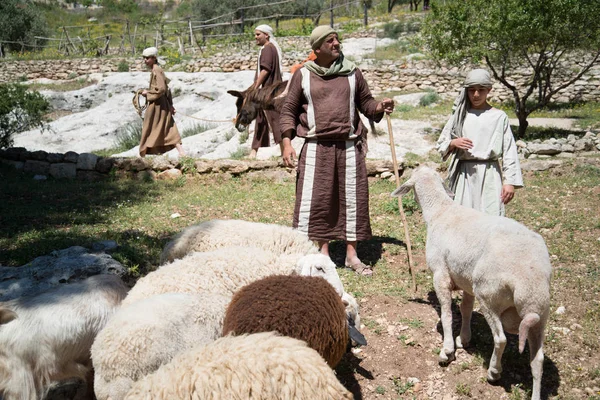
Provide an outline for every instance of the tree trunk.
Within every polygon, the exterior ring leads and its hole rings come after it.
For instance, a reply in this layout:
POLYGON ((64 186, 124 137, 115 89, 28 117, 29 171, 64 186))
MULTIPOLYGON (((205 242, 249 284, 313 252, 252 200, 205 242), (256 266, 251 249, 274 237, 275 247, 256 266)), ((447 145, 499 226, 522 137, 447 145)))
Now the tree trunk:
POLYGON ((518 107, 516 111, 517 117, 519 121, 519 126, 517 132, 515 136, 515 140, 523 139, 525 135, 526 130, 528 126, 528 124, 527 120, 528 114, 525 109, 525 105, 523 104, 519 107, 518 107))

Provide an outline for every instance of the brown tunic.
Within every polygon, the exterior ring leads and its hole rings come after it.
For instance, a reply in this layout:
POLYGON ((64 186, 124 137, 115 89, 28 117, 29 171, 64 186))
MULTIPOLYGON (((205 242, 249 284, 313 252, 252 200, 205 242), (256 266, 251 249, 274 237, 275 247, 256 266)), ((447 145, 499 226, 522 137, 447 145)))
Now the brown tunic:
MULTIPOLYGON (((260 110, 256 118, 255 131, 251 148, 256 149, 260 147, 270 147, 269 132, 269 126, 273 134, 275 143, 281 143, 281 132, 279 128, 279 112, 272 110, 260 110)), ((282 82, 282 79, 279 64, 279 56, 276 48, 272 43, 267 43, 263 48, 261 52, 259 62, 260 70, 266 70, 270 72, 262 85, 263 87, 274 83, 282 82)), ((258 72, 255 76, 255 82, 258 76, 258 72)))
POLYGON ((148 106, 145 112, 142 131, 142 135, 139 148, 140 157, 144 157, 147 154, 161 154, 173 149, 176 145, 181 143, 181 138, 171 112, 172 99, 168 90, 167 81, 163 69, 157 65, 154 65, 151 74, 149 88, 147 92, 147 96, 148 106))
POLYGON ((350 75, 321 77, 303 68, 293 74, 286 100, 281 112, 280 127, 282 132, 292 131, 306 140, 299 157, 293 226, 308 235, 311 240, 326 241, 337 239, 349 241, 366 240, 371 237, 368 184, 363 143, 367 131, 360 121, 357 109, 371 119, 380 120, 384 113, 376 113, 377 102, 373 99, 361 72, 357 69, 350 75))

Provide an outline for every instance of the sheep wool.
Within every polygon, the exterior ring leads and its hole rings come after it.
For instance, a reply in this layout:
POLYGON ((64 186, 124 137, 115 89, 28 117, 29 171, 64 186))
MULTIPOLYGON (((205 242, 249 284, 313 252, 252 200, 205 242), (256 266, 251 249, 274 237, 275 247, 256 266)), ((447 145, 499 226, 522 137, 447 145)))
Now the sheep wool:
POLYGON ((341 385, 334 373, 315 350, 311 349, 302 341, 287 337, 281 337, 272 332, 233 337, 227 336, 205 346, 199 346, 174 358, 171 363, 164 365, 154 373, 137 382, 127 395, 125 400, 163 400, 186 399, 219 400, 334 400, 353 399, 353 395, 341 385))
POLYGON ((168 363, 174 356, 195 346, 212 342, 221 336, 223 318, 225 310, 230 300, 228 296, 212 294, 167 293, 143 299, 121 308, 98 335, 91 349, 94 368, 94 391, 98 400, 122 400, 135 382, 158 369, 162 365, 168 363))
POLYGON ((456 348, 466 346, 471 339, 471 318, 475 297, 491 328, 494 339, 494 349, 489 365, 487 379, 492 383, 500 378, 502 370, 501 359, 507 341, 504 331, 519 334, 519 351, 523 352, 526 340, 529 342, 530 362, 533 378, 532 400, 539 400, 544 356, 543 351, 544 332, 549 313, 551 265, 547 248, 542 237, 514 220, 498 216, 492 216, 454 203, 447 193, 441 177, 433 169, 422 166, 415 170, 410 179, 393 192, 392 196, 404 195, 414 188, 416 198, 423 211, 423 218, 427 225, 426 259, 433 276, 435 290, 441 306, 441 320, 443 328, 443 346, 439 355, 439 363, 446 364, 454 358, 455 344, 452 333, 451 291, 458 288, 464 292, 461 306, 462 324, 460 334, 456 339, 456 348))
POLYGON ((86 382, 91 369, 90 348, 96 336, 116 310, 127 292, 127 288, 117 275, 96 275, 77 283, 63 285, 32 297, 25 297, 0 303, 0 370, 0 398, 7 400, 34 400, 43 398, 53 383, 72 378, 77 378, 86 382))
POLYGON ((349 342, 348 325, 345 308, 341 299, 329 283, 320 277, 289 276, 278 275, 261 279, 242 288, 234 295, 225 315, 223 326, 223 335, 232 334, 236 335, 275 331, 282 335, 292 337, 304 341, 321 355, 332 368, 337 365, 346 351, 349 342))
POLYGON ((228 246, 245 246, 258 247, 276 254, 293 254, 304 255, 318 252, 317 248, 307 236, 289 227, 279 225, 236 220, 209 220, 185 229, 166 245, 161 255, 161 264, 179 259, 192 252, 202 252, 228 246))

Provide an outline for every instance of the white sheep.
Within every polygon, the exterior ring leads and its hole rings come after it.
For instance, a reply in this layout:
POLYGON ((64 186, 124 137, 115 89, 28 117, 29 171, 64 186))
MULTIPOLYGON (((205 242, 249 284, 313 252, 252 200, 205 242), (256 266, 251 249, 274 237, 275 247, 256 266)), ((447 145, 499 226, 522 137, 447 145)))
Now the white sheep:
POLYGON ((319 252, 314 243, 305 235, 290 227, 273 224, 259 223, 240 220, 209 220, 185 229, 166 245, 161 255, 161 264, 182 258, 188 253, 208 251, 227 246, 245 246, 258 247, 276 254, 298 254, 302 255, 315 253, 319 252))
POLYGON ((414 171, 411 178, 393 192, 391 196, 401 196, 414 189, 416 201, 420 204, 427 227, 426 261, 433 274, 434 287, 441 306, 441 320, 443 328, 443 345, 439 357, 440 363, 446 363, 454 359, 454 345, 452 334, 451 291, 463 289, 463 299, 461 304, 462 324, 460 335, 456 339, 456 347, 460 348, 467 345, 471 338, 470 322, 474 299, 478 300, 483 314, 492 331, 494 339, 494 349, 488 370, 487 379, 492 382, 498 380, 502 371, 501 360, 506 342, 504 331, 519 334, 519 352, 524 350, 525 340, 529 340, 530 362, 533 378, 532 399, 539 400, 544 355, 543 350, 544 331, 549 312, 551 266, 547 249, 543 238, 516 221, 503 217, 489 215, 454 203, 449 196, 440 176, 432 168, 421 167, 414 171))
POLYGON ((221 336, 224 314, 231 297, 212 294, 166 293, 141 300, 120 308, 96 338, 92 347, 92 357, 94 368, 94 390, 98 400, 122 400, 135 382, 158 369, 162 365, 168 363, 176 355, 197 345, 208 344, 221 336))
POLYGON ((277 336, 271 332, 234 337, 227 336, 205 346, 199 346, 174 358, 169 364, 164 365, 154 373, 137 382, 126 397, 127 400, 192 399, 214 400, 223 399, 239 400, 268 399, 293 400, 332 400, 353 399, 353 395, 341 385, 334 373, 318 353, 307 346, 305 342, 287 337, 277 336))
POLYGON ((250 247, 224 247, 213 251, 192 253, 183 258, 162 266, 137 281, 124 301, 123 305, 131 304, 135 301, 157 294, 170 292, 205 293, 213 293, 231 296, 236 291, 243 286, 267 276, 280 274, 287 275, 294 273, 306 276, 320 276, 326 279, 336 290, 340 296, 345 292, 334 263, 328 257, 321 254, 312 254, 299 258, 297 254, 291 255, 278 255, 262 249, 250 247))
POLYGON ((97 334, 105 325, 127 293, 127 289, 119 277, 115 275, 97 275, 80 282, 61 286, 32 297, 24 297, 0 303, 0 393, 3 400, 33 400, 43 398, 52 383, 72 378, 76 378, 86 381, 91 368, 90 348, 97 334))

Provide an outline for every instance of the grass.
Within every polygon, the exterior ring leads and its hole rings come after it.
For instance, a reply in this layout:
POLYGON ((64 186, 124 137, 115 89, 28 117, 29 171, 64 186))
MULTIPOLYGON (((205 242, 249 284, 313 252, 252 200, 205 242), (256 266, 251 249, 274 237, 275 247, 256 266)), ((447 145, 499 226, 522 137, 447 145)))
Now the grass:
MULTIPOLYGON (((116 240, 120 248, 112 255, 128 269, 132 277, 142 276, 157 267, 161 249, 171 237, 185 227, 203 220, 218 218, 234 218, 287 225, 291 225, 295 182, 273 184, 266 180, 257 181, 245 176, 233 178, 224 174, 200 175, 189 173, 177 182, 158 181, 112 180, 94 183, 74 181, 33 181, 32 177, 0 165, 0 264, 6 266, 24 265, 36 257, 75 245, 89 246, 95 241, 109 239, 116 240), (172 220, 169 215, 177 212, 183 216, 172 220)), ((540 233, 547 243, 553 266, 551 313, 545 345, 546 361, 543 386, 553 388, 559 398, 571 398, 571 389, 599 386, 600 364, 598 360, 600 329, 600 283, 597 257, 600 253, 600 216, 597 211, 600 203, 600 161, 592 159, 588 162, 568 164, 553 170, 525 174, 525 188, 519 190, 507 210, 509 216, 540 233), (582 327, 568 336, 550 328, 554 326, 569 327, 575 321, 582 327), (569 312, 558 316, 552 311, 563 304, 569 312)), ((360 298, 369 298, 372 307, 374 297, 407 305, 413 297, 407 265, 403 230, 398 210, 389 206, 389 194, 396 185, 386 180, 370 180, 370 214, 374 236, 371 240, 359 243, 358 252, 364 262, 375 267, 373 278, 364 278, 344 269, 338 270, 347 290, 360 298)), ((487 383, 464 379, 464 373, 481 377, 490 357, 492 338, 482 316, 474 329, 474 341, 484 357, 451 375, 468 385, 473 394, 488 388, 487 383)), ((425 228, 420 212, 416 211, 406 217, 413 247, 420 297, 433 290, 430 274, 424 264, 425 228)), ((527 355, 520 355, 513 345, 507 347, 504 363, 506 371, 521 376, 517 383, 530 381, 527 355)), ((374 316, 364 316, 363 321, 379 339, 386 336, 386 330, 376 322, 374 316)), ((338 265, 343 263, 345 247, 341 242, 331 242, 331 256, 338 265)), ((419 316, 407 320, 417 333, 431 330, 432 326, 419 316)), ((408 392, 410 388, 404 379, 397 378, 390 392, 408 392)), ((525 399, 529 386, 517 387, 513 384, 507 392, 525 399)), ((420 353, 433 353, 437 349, 421 349, 420 353)))
POLYGON ((54 91, 63 92, 78 90, 92 85, 97 84, 97 81, 84 79, 85 78, 80 78, 67 81, 64 81, 56 83, 36 83, 26 84, 30 90, 42 91, 40 90, 50 90, 54 91))
MULTIPOLYGON (((583 130, 600 127, 600 102, 588 102, 586 103, 553 103, 542 109, 534 112, 530 114, 530 118, 571 118, 575 120, 575 126, 583 130)), ((509 104, 497 105, 499 104, 493 104, 506 112, 510 118, 516 118, 513 105, 509 104)))

